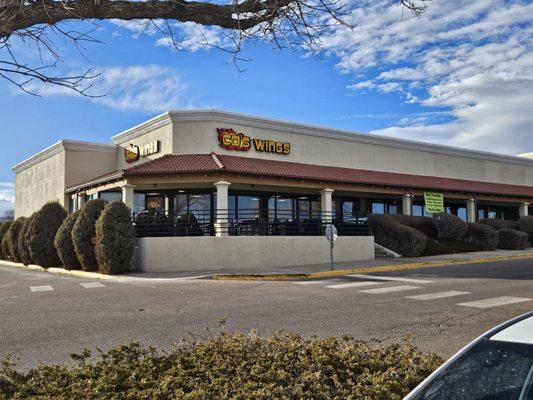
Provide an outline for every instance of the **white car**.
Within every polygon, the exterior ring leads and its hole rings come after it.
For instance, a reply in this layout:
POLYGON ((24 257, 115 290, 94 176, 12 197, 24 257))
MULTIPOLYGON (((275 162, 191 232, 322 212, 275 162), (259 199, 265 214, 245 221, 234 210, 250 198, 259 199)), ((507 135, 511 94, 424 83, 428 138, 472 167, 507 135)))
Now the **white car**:
POLYGON ((533 400, 533 312, 531 312, 513 319, 491 330, 465 347, 433 373, 408 395, 403 400, 533 400))

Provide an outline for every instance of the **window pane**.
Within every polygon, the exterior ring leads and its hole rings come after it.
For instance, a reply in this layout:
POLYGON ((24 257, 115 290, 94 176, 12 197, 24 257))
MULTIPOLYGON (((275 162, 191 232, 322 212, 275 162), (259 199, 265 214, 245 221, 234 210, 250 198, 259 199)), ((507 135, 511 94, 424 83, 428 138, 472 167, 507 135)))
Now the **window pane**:
POLYGON ((284 198, 278 197, 276 200, 277 205, 277 209, 276 218, 281 221, 285 221, 292 220, 293 218, 293 199, 288 198, 284 198))
POLYGON ((108 201, 109 203, 122 200, 122 196, 121 192, 100 192, 99 194, 99 198, 103 200, 108 201))
POLYGON ((467 212, 466 208, 462 207, 461 207, 457 209, 457 216, 463 220, 464 221, 468 220, 467 219, 467 212))
POLYGON ((133 203, 134 212, 140 212, 145 211, 145 194, 143 193, 134 193, 134 205, 133 203))
POLYGON ((253 219, 257 219, 261 216, 259 214, 260 206, 260 201, 259 197, 253 196, 238 196, 237 202, 238 210, 238 220, 240 221, 253 219))
POLYGON ((320 218, 321 216, 321 202, 319 201, 311 201, 311 218, 320 218))
POLYGON ((388 209, 388 213, 391 214, 397 214, 398 212, 398 206, 395 204, 389 204, 388 209))
POLYGON ((210 220, 211 212, 211 194, 189 194, 188 208, 189 212, 195 216, 199 222, 206 221, 210 220))
POLYGON ((298 199, 298 215, 299 219, 309 219, 310 217, 310 204, 309 200, 305 199, 307 200, 298 199))
POLYGON ((173 206, 174 208, 174 213, 176 213, 179 217, 179 215, 183 215, 187 213, 187 209, 188 203, 187 198, 187 194, 183 193, 174 196, 174 202, 173 206))
POLYGON ((385 212, 385 204, 383 203, 373 202, 372 205, 372 213, 377 214, 384 214, 385 212))
POLYGON ((146 197, 146 206, 147 210, 156 210, 160 211, 164 210, 164 200, 162 195, 149 195, 147 196, 146 197))

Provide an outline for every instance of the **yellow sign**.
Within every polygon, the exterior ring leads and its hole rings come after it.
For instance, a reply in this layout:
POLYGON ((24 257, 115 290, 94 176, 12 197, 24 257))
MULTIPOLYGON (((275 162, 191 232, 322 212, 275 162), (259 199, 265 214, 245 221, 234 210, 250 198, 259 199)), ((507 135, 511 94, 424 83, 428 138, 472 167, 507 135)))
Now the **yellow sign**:
POLYGON ((234 129, 228 128, 217 128, 219 143, 220 146, 228 150, 249 151, 252 146, 252 142, 256 151, 280 154, 286 155, 290 154, 291 147, 290 143, 268 140, 252 138, 241 133, 237 133, 234 129))
POLYGON ((425 206, 428 212, 433 213, 437 213, 444 212, 444 201, 443 194, 439 193, 425 192, 424 194, 425 206))

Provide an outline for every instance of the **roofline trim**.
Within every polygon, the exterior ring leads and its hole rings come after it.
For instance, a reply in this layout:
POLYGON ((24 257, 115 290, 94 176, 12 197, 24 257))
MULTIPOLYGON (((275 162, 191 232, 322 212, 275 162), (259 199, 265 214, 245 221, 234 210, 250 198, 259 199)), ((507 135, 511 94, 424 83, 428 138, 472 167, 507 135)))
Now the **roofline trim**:
POLYGON ((72 193, 81 190, 86 190, 90 187, 96 185, 106 182, 115 181, 123 178, 123 171, 120 171, 112 175, 109 175, 89 181, 67 188, 65 191, 66 194, 72 193))
POLYGON ((293 134, 298 134, 357 142, 361 143, 393 147, 410 150, 427 151, 434 153, 516 164, 533 167, 533 159, 476 150, 469 150, 455 147, 408 140, 372 134, 330 128, 262 117, 213 109, 199 110, 168 111, 114 136, 113 141, 118 144, 131 140, 166 124, 177 122, 219 122, 231 124, 241 124, 253 127, 270 129, 293 134))
POLYGON ((21 172, 63 151, 69 150, 74 151, 96 151, 101 152, 103 151, 114 152, 118 149, 116 145, 93 142, 70 140, 63 139, 55 143, 41 151, 19 163, 12 167, 12 171, 16 174, 21 172))

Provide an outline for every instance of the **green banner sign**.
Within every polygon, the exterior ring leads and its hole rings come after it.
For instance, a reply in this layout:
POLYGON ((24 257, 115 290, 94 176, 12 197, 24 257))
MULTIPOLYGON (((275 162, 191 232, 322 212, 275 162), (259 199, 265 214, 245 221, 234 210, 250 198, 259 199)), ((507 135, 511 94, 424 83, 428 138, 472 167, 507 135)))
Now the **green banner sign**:
POLYGON ((444 211, 444 201, 443 194, 439 193, 425 192, 424 194, 425 206, 428 212, 433 213, 445 212, 444 211))

